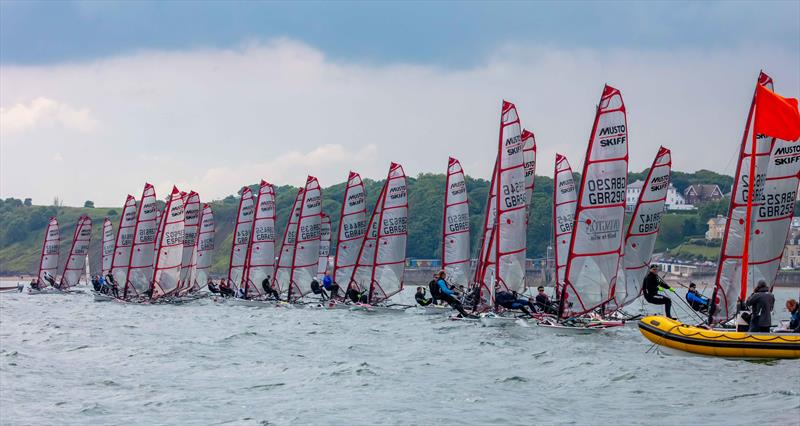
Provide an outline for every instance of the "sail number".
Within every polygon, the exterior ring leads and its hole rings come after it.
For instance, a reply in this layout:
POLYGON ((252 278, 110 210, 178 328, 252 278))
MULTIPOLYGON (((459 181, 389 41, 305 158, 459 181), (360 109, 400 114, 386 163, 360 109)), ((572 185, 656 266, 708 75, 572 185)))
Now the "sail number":
POLYGON ((590 205, 597 205, 614 204, 623 202, 625 198, 626 177, 618 177, 616 178, 608 178, 592 179, 587 182, 587 188, 589 192, 588 199, 590 205))

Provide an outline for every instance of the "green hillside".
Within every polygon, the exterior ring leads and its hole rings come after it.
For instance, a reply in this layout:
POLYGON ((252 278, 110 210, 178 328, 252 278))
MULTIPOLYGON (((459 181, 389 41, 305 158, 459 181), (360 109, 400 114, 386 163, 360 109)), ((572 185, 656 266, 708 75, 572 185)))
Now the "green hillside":
MULTIPOLYGON (((90 254, 91 270, 98 270, 100 265, 100 235, 103 219, 109 216, 117 228, 121 207, 81 208, 27 205, 20 200, 10 198, 0 201, 0 274, 7 275, 36 273, 44 231, 50 216, 58 217, 62 238, 61 253, 67 253, 77 219, 82 213, 92 217, 94 226, 90 254)), ((440 240, 445 176, 441 174, 422 174, 408 180, 410 214, 407 256, 414 258, 436 258, 440 256, 440 240)), ((727 199, 705 205, 693 212, 665 214, 656 250, 674 249, 694 238, 702 238, 709 217, 727 212, 727 199)), ((528 257, 544 257, 551 237, 552 200, 552 178, 537 176, 527 236, 528 257)), ((212 270, 216 274, 223 274, 227 269, 233 224, 239 198, 232 195, 211 203, 216 219, 216 251, 212 270)), ((467 177, 469 194, 472 231, 473 254, 478 251, 480 236, 477 232, 481 227, 489 184, 486 180, 467 177)), ((323 211, 331 216, 335 240, 345 183, 340 183, 323 189, 323 211)), ((278 216, 277 230, 281 235, 285 227, 288 213, 297 191, 296 187, 282 186, 276 188, 278 216)), ((699 252, 686 243, 681 250, 670 252, 707 259, 713 258, 714 248, 704 248, 699 252)), ((368 196, 368 205, 373 207, 383 182, 366 179, 365 184, 368 196)), ((698 178, 693 174, 675 172, 686 182, 695 182, 698 178)), ((722 181, 730 177, 714 174, 715 179, 722 181)), ((638 179, 641 173, 631 173, 630 180, 638 179)), ((712 173, 700 170, 699 175, 712 173)), ((120 194, 120 202, 124 200, 124 194, 120 194)), ((66 257, 62 254, 62 267, 66 257)))

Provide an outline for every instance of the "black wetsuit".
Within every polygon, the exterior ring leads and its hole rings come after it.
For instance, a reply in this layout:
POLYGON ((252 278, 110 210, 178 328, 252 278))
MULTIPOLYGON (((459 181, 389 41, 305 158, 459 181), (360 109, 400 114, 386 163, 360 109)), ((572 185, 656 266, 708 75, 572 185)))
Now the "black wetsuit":
POLYGON ((98 279, 96 278, 92 278, 91 282, 95 291, 97 292, 101 292, 101 287, 98 279))
POLYGON ((533 315, 528 308, 529 304, 527 300, 522 299, 518 299, 515 295, 507 291, 501 291, 495 294, 495 302, 499 305, 507 309, 516 310, 518 309, 530 316, 533 315))
POLYGON ((421 292, 417 292, 415 295, 415 299, 417 303, 421 306, 427 306, 431 304, 433 299, 429 298, 425 299, 425 294, 421 292))
POLYGON ((346 292, 345 297, 349 299, 354 303, 367 303, 368 299, 366 295, 363 294, 363 292, 359 292, 354 288, 350 287, 346 292))
POLYGON ((277 300, 279 300, 279 293, 270 286, 269 282, 269 278, 267 278, 262 281, 262 287, 265 293, 265 295, 270 296, 276 299, 277 300))
POLYGON ((771 312, 773 309, 775 300, 774 296, 767 287, 757 288, 748 298, 746 303, 752 310, 752 316, 749 329, 750 332, 769 332, 771 324, 771 312))
POLYGON ((321 287, 320 283, 315 279, 312 281, 310 286, 313 293, 319 295, 321 295, 322 299, 323 300, 327 300, 328 298, 327 294, 321 287))
POLYGON ((436 279, 430 281, 428 287, 429 285, 429 291, 431 295, 432 303, 435 305, 439 305, 441 297, 440 296, 440 292, 438 284, 436 279))
POLYGON ((220 293, 219 288, 215 285, 213 283, 209 283, 208 282, 207 287, 211 293, 217 294, 220 293))
POLYGON ((643 281, 643 294, 646 301, 652 304, 659 305, 665 305, 665 312, 666 316, 672 318, 671 313, 671 305, 672 303, 670 298, 663 295, 658 294, 659 287, 670 289, 670 286, 663 281, 658 275, 650 271, 643 281))

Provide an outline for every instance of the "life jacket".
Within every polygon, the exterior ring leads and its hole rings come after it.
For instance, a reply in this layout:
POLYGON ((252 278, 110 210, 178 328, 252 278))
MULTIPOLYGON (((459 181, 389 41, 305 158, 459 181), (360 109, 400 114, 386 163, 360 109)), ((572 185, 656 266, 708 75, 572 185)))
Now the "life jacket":
POLYGON ((442 297, 442 293, 437 281, 438 280, 431 280, 429 284, 429 290, 431 294, 431 296, 438 299, 442 297))

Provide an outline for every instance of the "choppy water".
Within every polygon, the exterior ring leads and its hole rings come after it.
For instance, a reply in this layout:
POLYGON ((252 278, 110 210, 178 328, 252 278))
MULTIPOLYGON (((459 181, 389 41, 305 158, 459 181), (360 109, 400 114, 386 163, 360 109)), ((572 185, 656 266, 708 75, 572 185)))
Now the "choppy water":
POLYGON ((0 424, 28 424, 504 424, 775 424, 797 424, 800 417, 800 360, 754 362, 645 353, 650 346, 633 325, 613 333, 589 336, 564 336, 542 329, 520 325, 492 328, 423 315, 378 315, 345 311, 235 307, 206 300, 183 305, 128 305, 93 302, 89 296, 0 294, 0 424))

